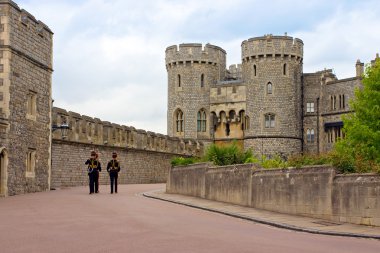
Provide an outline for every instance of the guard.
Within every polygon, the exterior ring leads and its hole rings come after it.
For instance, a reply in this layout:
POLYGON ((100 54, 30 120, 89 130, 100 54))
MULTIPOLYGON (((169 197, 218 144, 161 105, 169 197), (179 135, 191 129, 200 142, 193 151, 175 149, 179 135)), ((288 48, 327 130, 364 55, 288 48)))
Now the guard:
POLYGON ((99 185, 98 184, 99 173, 101 170, 101 165, 99 161, 96 158, 97 155, 95 151, 92 151, 91 154, 91 158, 86 161, 85 164, 88 165, 89 184, 90 192, 89 194, 97 193, 99 192, 98 189, 99 185))
POLYGON ((118 153, 114 152, 112 154, 112 160, 109 161, 107 165, 107 171, 109 172, 110 178, 111 194, 113 194, 114 189, 116 194, 117 192, 117 184, 118 174, 120 171, 120 163, 116 160, 117 156, 117 154, 118 153), (115 186, 115 187, 112 186, 116 185, 115 186))

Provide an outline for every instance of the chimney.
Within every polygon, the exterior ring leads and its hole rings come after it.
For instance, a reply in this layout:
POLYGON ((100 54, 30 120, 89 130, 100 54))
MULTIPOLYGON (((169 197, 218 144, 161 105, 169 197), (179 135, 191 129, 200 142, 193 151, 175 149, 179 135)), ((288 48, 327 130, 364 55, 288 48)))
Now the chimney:
POLYGON ((376 58, 375 59, 371 61, 371 66, 375 66, 374 65, 376 61, 376 60, 380 58, 379 55, 379 53, 376 53, 376 58))
POLYGON ((358 59, 356 63, 356 77, 361 77, 364 73, 364 63, 361 63, 359 59, 358 59))

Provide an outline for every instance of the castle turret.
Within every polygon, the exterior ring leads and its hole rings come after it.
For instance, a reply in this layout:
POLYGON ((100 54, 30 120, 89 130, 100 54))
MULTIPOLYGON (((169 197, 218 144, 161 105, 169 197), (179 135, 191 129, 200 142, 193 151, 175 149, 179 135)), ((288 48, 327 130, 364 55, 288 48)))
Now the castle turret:
POLYGON ((176 45, 166 48, 166 66, 168 74, 168 104, 167 121, 168 135, 172 136, 185 138, 208 139, 210 138, 210 92, 210 85, 224 79, 226 71, 226 53, 222 48, 208 44, 202 47, 202 44, 180 44, 178 48, 176 45))
POLYGON ((272 155, 276 153, 282 154, 286 156, 292 153, 300 153, 302 150, 302 96, 302 84, 301 79, 302 75, 303 43, 300 39, 294 39, 288 36, 279 36, 265 35, 267 36, 252 38, 242 42, 242 57, 243 79, 246 83, 247 89, 246 115, 250 118, 250 128, 245 131, 245 142, 244 144, 246 148, 253 148, 254 152, 259 155, 272 155))

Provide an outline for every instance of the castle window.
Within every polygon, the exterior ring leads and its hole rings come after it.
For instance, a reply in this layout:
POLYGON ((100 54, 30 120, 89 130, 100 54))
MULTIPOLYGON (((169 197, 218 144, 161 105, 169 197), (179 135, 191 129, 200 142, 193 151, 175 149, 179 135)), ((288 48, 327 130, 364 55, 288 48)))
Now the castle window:
POLYGON ((176 115, 176 132, 181 133, 179 132, 183 132, 183 112, 181 110, 177 110, 176 115))
POLYGON ((283 75, 287 75, 287 65, 285 62, 283 65, 283 75))
POLYGON ((181 75, 178 74, 177 79, 178 88, 179 87, 181 87, 181 75))
POLYGON ((307 129, 307 142, 310 143, 314 143, 315 138, 315 134, 314 129, 307 129))
POLYGON ((26 165, 26 177, 34 177, 35 175, 35 171, 36 157, 36 153, 35 149, 29 149, 27 154, 26 165))
POLYGON ((333 110, 336 110, 337 107, 336 106, 337 103, 335 102, 337 101, 336 96, 333 96, 333 110))
POLYGON ((344 110, 345 106, 345 96, 343 93, 342 98, 342 107, 344 110))
POLYGON ((235 119, 235 116, 236 114, 234 110, 231 110, 229 113, 229 119, 231 120, 235 119))
POLYGON ((207 120, 206 119, 206 113, 204 109, 200 109, 202 110, 198 111, 197 118, 197 131, 200 132, 206 132, 206 124, 207 120))
POLYGON ((228 123, 226 123, 226 127, 225 132, 226 130, 226 136, 229 136, 230 134, 230 124, 228 123))
POLYGON ((273 90, 272 84, 270 81, 267 85, 267 94, 272 94, 273 90))
POLYGON ((201 77, 201 87, 204 87, 204 74, 202 74, 201 77))
POLYGON ((314 111, 314 103, 307 103, 307 113, 313 113, 314 111))
POLYGON ((266 114, 265 117, 265 127, 268 128, 274 128, 275 126, 275 115, 273 114, 266 114))
POLYGON ((254 76, 257 76, 257 67, 255 64, 253 67, 254 76))
POLYGON ((221 95, 221 88, 219 86, 217 89, 217 95, 221 95))
POLYGON ((92 135, 92 124, 90 123, 88 123, 88 129, 87 133, 88 131, 88 136, 91 137, 92 135))
POLYGON ((37 108, 37 94, 35 92, 31 91, 29 91, 27 95, 27 117, 30 118, 30 116, 35 118, 36 116, 37 108))

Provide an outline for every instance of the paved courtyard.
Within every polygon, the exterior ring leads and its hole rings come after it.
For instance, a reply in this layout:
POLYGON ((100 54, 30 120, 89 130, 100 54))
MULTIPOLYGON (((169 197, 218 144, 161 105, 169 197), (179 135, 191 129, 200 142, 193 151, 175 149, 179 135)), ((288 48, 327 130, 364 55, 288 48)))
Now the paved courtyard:
POLYGON ((23 195, 0 199, 0 253, 25 252, 52 252, 56 253, 63 252, 198 252, 335 252, 380 252, 380 240, 319 235, 297 232, 271 227, 223 215, 143 197, 141 193, 165 188, 161 185, 121 185, 118 194, 109 195, 107 186, 101 186, 99 194, 89 196, 87 187, 77 187, 48 192, 23 195))

